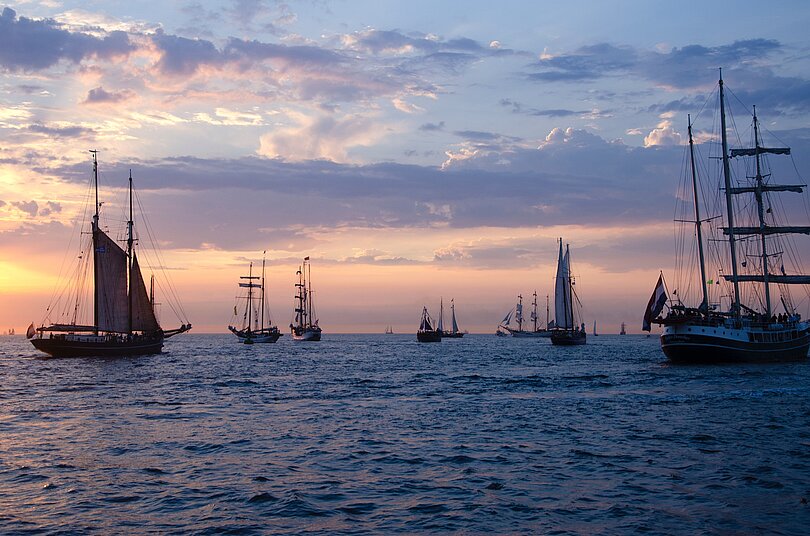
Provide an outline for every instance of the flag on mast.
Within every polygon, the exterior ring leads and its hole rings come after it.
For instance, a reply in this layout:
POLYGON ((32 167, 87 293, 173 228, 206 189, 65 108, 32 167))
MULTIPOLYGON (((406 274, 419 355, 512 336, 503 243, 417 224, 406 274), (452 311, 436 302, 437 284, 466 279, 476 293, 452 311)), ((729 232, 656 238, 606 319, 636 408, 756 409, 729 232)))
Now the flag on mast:
POLYGON ((647 332, 651 331, 651 326, 652 320, 660 314, 668 298, 666 292, 663 278, 663 274, 660 274, 658 282, 651 296, 644 316, 642 330, 647 332))

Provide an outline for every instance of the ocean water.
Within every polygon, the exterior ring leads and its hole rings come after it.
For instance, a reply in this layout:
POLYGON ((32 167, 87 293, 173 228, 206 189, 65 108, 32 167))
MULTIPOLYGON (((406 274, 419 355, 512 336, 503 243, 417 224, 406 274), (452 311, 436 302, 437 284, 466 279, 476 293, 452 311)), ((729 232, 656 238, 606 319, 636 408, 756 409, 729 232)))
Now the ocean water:
POLYGON ((0 534, 273 534, 504 533, 517 534, 808 534, 810 523, 810 363, 731 366, 674 366, 667 363, 655 337, 606 335, 590 338, 587 347, 555 348, 547 341, 473 335, 436 344, 417 344, 414 335, 327 335, 321 343, 293 343, 286 335, 276 344, 244 346, 229 335, 182 335, 168 340, 163 355, 114 359, 42 359, 23 337, 0 337, 0 534))

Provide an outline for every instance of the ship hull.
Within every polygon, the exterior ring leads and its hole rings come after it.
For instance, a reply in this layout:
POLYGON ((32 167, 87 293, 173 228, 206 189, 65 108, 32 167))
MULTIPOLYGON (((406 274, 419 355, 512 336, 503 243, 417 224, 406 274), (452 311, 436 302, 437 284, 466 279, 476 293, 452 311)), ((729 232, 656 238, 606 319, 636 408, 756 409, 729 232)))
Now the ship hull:
POLYGON ((512 330, 508 330, 512 337, 523 338, 550 338, 552 335, 551 331, 546 330, 542 331, 532 331, 512 330))
POLYGON ((321 330, 307 329, 303 330, 298 332, 293 331, 291 335, 294 341, 321 341, 321 330))
POLYGON ((248 333, 244 330, 237 330, 233 328, 229 328, 237 337, 240 342, 245 344, 262 343, 274 343, 283 335, 278 330, 248 333))
POLYGON ((115 357, 147 355, 161 353, 164 339, 163 337, 140 338, 132 340, 119 340, 101 336, 87 335, 89 336, 59 336, 51 338, 35 338, 30 340, 36 349, 56 358, 83 357, 115 357))
POLYGON ((424 343, 431 342, 441 342, 442 338, 441 332, 437 331, 418 331, 417 334, 417 340, 424 343))
POLYGON ((694 326, 687 325, 667 326, 661 337, 662 350, 669 360, 675 363, 695 364, 724 363, 761 363, 806 360, 810 346, 810 333, 806 329, 765 332, 694 326), (762 340, 767 337, 773 340, 762 340))
POLYGON ((576 332, 574 331, 560 331, 551 333, 551 341, 553 345, 567 346, 586 345, 586 333, 581 331, 576 332))
POLYGON ((463 332, 442 332, 441 337, 444 338, 461 338, 465 335, 464 334, 463 332))

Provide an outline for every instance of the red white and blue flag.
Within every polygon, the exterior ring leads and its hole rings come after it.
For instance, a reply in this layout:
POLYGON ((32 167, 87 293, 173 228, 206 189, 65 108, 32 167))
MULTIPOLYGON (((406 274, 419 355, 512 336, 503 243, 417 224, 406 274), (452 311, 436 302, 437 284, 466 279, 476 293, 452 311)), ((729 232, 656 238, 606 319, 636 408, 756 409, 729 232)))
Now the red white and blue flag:
POLYGON ((652 320, 658 317, 667 301, 668 297, 666 292, 663 278, 663 274, 661 274, 657 284, 651 296, 644 316, 642 330, 650 332, 652 320))

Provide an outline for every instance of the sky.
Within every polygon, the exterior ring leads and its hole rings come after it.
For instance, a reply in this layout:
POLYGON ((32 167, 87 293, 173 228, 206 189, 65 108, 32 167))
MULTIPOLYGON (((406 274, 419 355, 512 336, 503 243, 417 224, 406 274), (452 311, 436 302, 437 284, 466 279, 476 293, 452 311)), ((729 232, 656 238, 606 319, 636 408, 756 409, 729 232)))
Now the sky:
MULTIPOLYGON (((79 232, 87 230, 87 198, 92 172, 90 149, 98 150, 102 211, 108 229, 122 229, 126 182, 131 170, 140 205, 162 252, 152 265, 157 277, 168 275, 196 332, 226 332, 240 276, 267 251, 268 298, 274 322, 286 327, 292 316, 295 274, 302 257, 310 255, 317 310, 324 332, 415 332, 423 304, 436 316, 440 300, 454 299, 461 329, 490 334, 521 293, 526 304, 536 290, 543 318, 545 296, 552 294, 558 237, 569 245, 586 323, 598 322, 601 332, 617 332, 622 321, 635 333, 660 270, 669 275, 674 266, 673 216, 686 139, 686 113, 698 114, 716 87, 719 67, 735 99, 758 108, 763 127, 794 149, 792 164, 802 177, 810 176, 810 37, 810 5, 786 0, 765 11, 755 2, 570 2, 278 1, 261 0, 144 2, 42 0, 0 3, 0 329, 40 324, 76 257, 79 232)), ((159 310, 165 328, 179 325, 169 306, 159 310)), ((136 214, 136 230, 143 239, 147 233, 136 214)))

